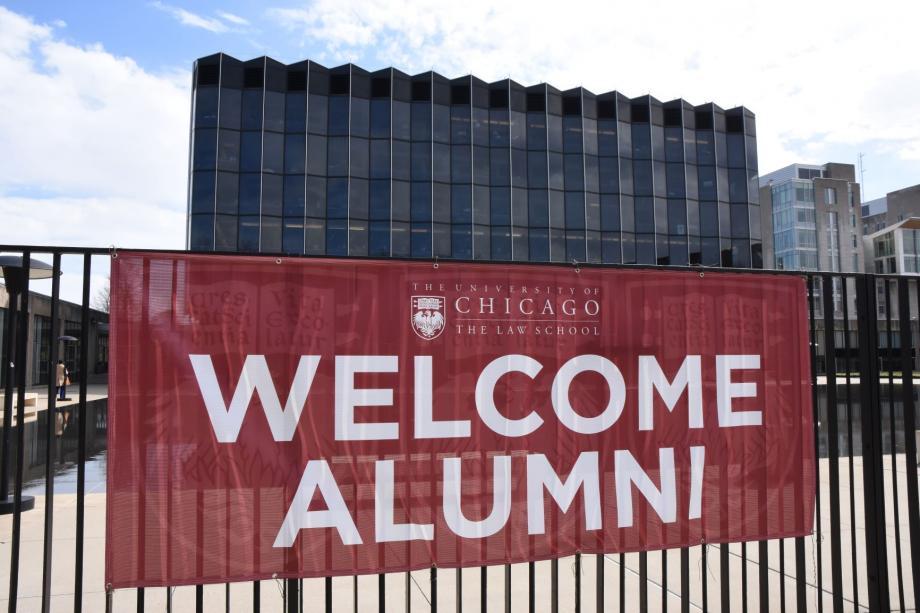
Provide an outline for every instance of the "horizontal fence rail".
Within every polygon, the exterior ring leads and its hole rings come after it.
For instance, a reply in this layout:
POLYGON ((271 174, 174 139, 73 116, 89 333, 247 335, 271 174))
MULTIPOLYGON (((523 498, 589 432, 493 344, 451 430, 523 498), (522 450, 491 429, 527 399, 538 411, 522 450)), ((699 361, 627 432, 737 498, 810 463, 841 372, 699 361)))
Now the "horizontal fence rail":
POLYGON ((920 556, 915 375, 920 369, 920 285, 916 276, 662 267, 678 271, 800 275, 807 283, 815 433, 817 497, 814 534, 809 537, 691 547, 633 554, 578 554, 568 558, 493 567, 455 569, 439 568, 404 573, 112 591, 101 584, 103 505, 97 502, 102 493, 87 490, 87 469, 104 474, 107 404, 88 397, 93 262, 118 255, 114 249, 0 245, 0 254, 21 256, 26 275, 17 293, 7 280, 9 299, 2 321, 3 430, 0 439, 0 496, 10 513, 0 516, 1 553, 8 558, 8 588, 0 596, 8 610, 51 610, 284 611, 398 610, 493 611, 716 611, 919 611, 920 556), (82 299, 76 348, 77 402, 59 406, 54 372, 61 355, 60 273, 65 263, 67 270, 80 269, 82 299), (31 322, 29 268, 31 259, 50 261, 50 331, 36 342, 31 322), (29 359, 47 373, 45 410, 28 417, 26 366, 29 359), (55 492, 64 482, 73 486, 72 495, 55 492))

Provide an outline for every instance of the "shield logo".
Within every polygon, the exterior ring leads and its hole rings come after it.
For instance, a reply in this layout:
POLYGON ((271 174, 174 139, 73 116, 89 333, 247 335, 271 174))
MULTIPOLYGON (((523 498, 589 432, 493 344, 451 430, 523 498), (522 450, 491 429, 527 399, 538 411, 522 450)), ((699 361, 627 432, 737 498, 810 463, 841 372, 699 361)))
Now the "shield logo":
POLYGON ((424 340, 432 340, 438 337, 443 331, 446 325, 445 310, 445 298, 433 296, 413 296, 411 299, 410 322, 415 333, 424 340))

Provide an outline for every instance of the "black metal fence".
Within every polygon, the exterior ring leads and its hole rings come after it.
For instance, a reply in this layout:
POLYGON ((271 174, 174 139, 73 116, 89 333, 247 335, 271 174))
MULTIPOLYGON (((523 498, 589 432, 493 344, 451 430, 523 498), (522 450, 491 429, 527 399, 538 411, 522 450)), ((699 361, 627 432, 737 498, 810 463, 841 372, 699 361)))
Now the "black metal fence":
POLYGON ((815 532, 811 537, 693 547, 644 553, 587 556, 478 569, 437 569, 397 574, 107 592, 102 582, 102 539, 94 536, 87 546, 87 528, 96 535, 104 521, 104 504, 87 505, 87 468, 104 475, 105 402, 88 399, 86 376, 79 383, 79 401, 65 412, 56 406, 54 376, 47 383, 47 409, 27 419, 25 367, 30 330, 29 301, 31 258, 51 259, 52 322, 49 373, 58 360, 58 312, 62 258, 75 261, 82 272, 82 321, 78 347, 80 372, 86 373, 92 260, 110 256, 108 249, 0 246, 0 253, 21 256, 21 270, 3 270, 10 298, 4 319, 2 354, 4 391, 0 477, 0 551, 9 557, 6 599, 7 610, 167 610, 282 610, 289 613, 318 610, 466 610, 682 611, 920 611, 920 524, 918 492, 915 373, 920 370, 919 277, 864 274, 753 272, 757 274, 796 274, 805 276, 809 290, 816 450, 818 454, 815 532))

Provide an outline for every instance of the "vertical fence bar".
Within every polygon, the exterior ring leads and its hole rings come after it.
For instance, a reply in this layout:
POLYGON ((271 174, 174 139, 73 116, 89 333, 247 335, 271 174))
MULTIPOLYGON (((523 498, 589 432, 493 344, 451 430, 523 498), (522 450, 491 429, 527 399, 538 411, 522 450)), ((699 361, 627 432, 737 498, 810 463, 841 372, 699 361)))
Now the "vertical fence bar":
POLYGON ((25 366, 29 324, 29 295, 30 251, 22 251, 23 287, 20 294, 19 322, 19 331, 17 337, 16 363, 18 367, 16 371, 17 385, 17 411, 16 416, 17 432, 16 463, 16 478, 14 482, 10 573, 9 604, 9 612, 13 613, 17 610, 19 563, 21 540, 21 524, 24 457, 24 415, 26 372, 25 366))
POLYGON ((385 613, 385 594, 386 590, 385 585, 385 574, 381 572, 378 576, 378 609, 379 613, 385 613))
POLYGON ((646 613, 648 610, 648 578, 647 557, 647 553, 643 551, 639 553, 639 611, 646 613))
POLYGON ((838 412, 836 386, 836 349, 834 307, 834 277, 826 274, 823 278, 823 299, 826 390, 827 448, 830 501, 832 585, 832 600, 834 613, 840 613, 843 609, 842 566, 841 537, 840 531, 839 466, 838 412))
MULTIPOLYGON (((820 457, 820 431, 821 427, 820 412, 817 391, 817 378, 818 374, 817 363, 818 350, 815 312, 818 308, 815 288, 819 287, 820 277, 813 275, 810 279, 811 298, 809 305, 811 328, 812 386, 814 437, 814 446, 816 455, 815 470, 815 499, 816 515, 815 530, 813 536, 817 562, 815 572, 816 576, 817 604, 818 613, 823 613, 823 566, 821 516, 821 488, 819 455, 820 457)), ((827 365, 827 356, 825 350, 825 374, 827 365)), ((827 327, 827 322, 823 321, 825 328, 827 327)))
POLYGON ((285 613, 299 613, 299 587, 297 579, 287 579, 285 582, 285 613))
POLYGON ((511 613, 511 565, 507 563, 504 567, 504 607, 505 613, 511 613))
POLYGON ((145 609, 145 592, 144 588, 138 588, 136 591, 136 609, 137 613, 143 613, 145 609))
POLYGON ((602 613, 604 609, 605 584, 604 575, 604 561, 605 559, 603 554, 596 554, 596 610, 598 613, 602 613))
POLYGON ((528 564, 528 609, 529 613, 535 613, 535 562, 531 561, 528 564))
MULTIPOLYGON (((86 377, 81 377, 79 384, 79 400, 76 412, 78 445, 77 464, 76 520, 75 541, 74 613, 82 612, 83 568, 85 509, 85 473, 87 426, 86 422, 87 404, 87 384, 86 377)), ((83 259, 82 275, 81 338, 79 360, 81 372, 86 372, 88 365, 88 344, 85 333, 89 326, 90 281, 92 262, 90 253, 85 253, 83 259)), ((137 596, 142 601, 142 593, 137 596)))
POLYGON ((56 433, 56 370, 60 329, 59 312, 59 277, 61 258, 61 253, 54 253, 52 269, 51 323, 51 334, 48 360, 49 364, 49 374, 47 388, 45 470, 45 500, 41 612, 48 613, 50 607, 53 529, 54 465, 55 461, 54 440, 56 433))
POLYGON ((857 278, 857 313, 859 321, 859 347, 863 472, 863 489, 866 556, 865 570, 870 611, 890 611, 887 578, 887 552, 883 484, 881 416, 879 404, 879 382, 877 308, 875 276, 866 275, 857 278))
POLYGON ((481 613, 485 613, 487 610, 487 566, 480 566, 480 609, 481 613))
POLYGON ((747 548, 747 542, 741 542, 741 575, 742 597, 742 613, 748 613, 748 601, 747 597, 748 589, 747 548))
POLYGON ((406 599, 405 600, 405 613, 411 613, 411 582, 412 580, 411 573, 407 571, 404 574, 404 583, 406 599))
POLYGON ((625 558, 624 554, 619 554, 619 609, 620 613, 625 613, 625 558))
POLYGON ((681 597, 681 613, 689 613, 690 600, 689 579, 689 547, 682 547, 680 553, 680 564, 681 568, 680 575, 681 597))
POLYGON ((662 613, 667 613, 668 607, 668 562, 667 557, 668 549, 661 549, 661 575, 662 607, 661 609, 662 613))
POLYGON ((724 543, 719 546, 720 560, 720 582, 721 610, 726 612, 730 611, 730 588, 731 586, 729 576, 729 558, 730 552, 728 543, 724 543))
POLYGON ((782 538, 778 540, 779 546, 779 563, 780 585, 780 592, 779 596, 780 600, 780 612, 785 613, 786 607, 786 585, 785 562, 785 539, 782 538))
POLYGON ((886 352, 888 380, 889 433, 890 437, 891 475, 893 499, 892 506, 894 520, 896 573, 900 611, 905 611, 905 598, 903 584, 902 557, 900 544, 900 535, 899 490, 897 481, 897 469, 896 420, 894 400, 894 378, 893 371, 895 364, 893 358, 894 351, 893 344, 891 309, 891 280, 885 277, 884 284, 885 290, 884 294, 886 311, 886 352))
POLYGON ((252 588, 253 586, 253 613, 259 613, 261 609, 261 600, 260 589, 261 585, 260 581, 253 581, 252 588))
MULTIPOLYGON (((902 390, 905 445, 905 468, 907 488, 909 534, 911 558, 911 573, 914 599, 913 605, 914 611, 920 611, 920 535, 920 503, 918 499, 916 429, 913 374, 914 370, 914 353, 913 334, 911 323, 909 280, 902 277, 899 281, 899 313, 900 319, 902 390)), ((920 283, 917 283, 918 294, 920 294, 920 283)))
POLYGON ((849 306, 849 300, 848 279, 844 278, 842 290, 844 342, 844 349, 846 357, 845 380, 845 390, 847 409, 848 472, 849 488, 850 535, 851 555, 851 574, 853 582, 853 609, 859 611, 859 598, 857 552, 856 529, 855 479, 854 462, 855 451, 853 429, 853 402, 851 386, 851 373, 852 369, 851 358, 852 346, 851 348, 849 319, 850 315, 849 306))
POLYGON ((759 573, 759 585, 760 607, 761 613, 769 613, 769 572, 768 549, 768 545, 767 541, 759 541, 759 563, 758 567, 759 573))
POLYGON ((332 598, 332 577, 326 577, 324 582, 325 584, 325 609, 327 613, 331 613, 333 609, 332 598))
MULTIPOLYGON (((437 603, 438 594, 437 573, 437 566, 432 566, 430 572, 430 588, 431 594, 430 609, 432 613, 437 613, 438 606, 437 603)), ((510 602, 510 595, 509 600, 510 602)))
POLYGON ((575 583, 574 606, 575 613, 581 613, 581 554, 576 551, 575 558, 575 583))
POLYGON ((558 580, 558 559, 554 558, 551 562, 551 609, 552 613, 558 613, 559 607, 558 580))
POLYGON ((701 573, 702 581, 701 579, 702 595, 702 609, 704 613, 708 611, 708 566, 707 553, 708 545, 704 543, 701 546, 701 573))
MULTIPOLYGON (((5 505, 9 503, 9 474, 10 434, 12 430, 13 393, 16 370, 15 363, 18 344, 16 337, 17 331, 15 324, 18 313, 18 304, 9 290, 9 280, 5 279, 7 285, 8 305, 6 324, 6 332, 4 336, 3 359, 2 367, 4 388, 2 444, 2 450, 0 450, 0 499, 5 505)), ((10 512, 5 508, 6 513, 10 512)))
MULTIPOLYGON (((456 613, 462 613, 463 604, 462 593, 462 569, 457 567, 456 572, 456 613)), ((355 610, 357 613, 357 603, 356 601, 355 610)))

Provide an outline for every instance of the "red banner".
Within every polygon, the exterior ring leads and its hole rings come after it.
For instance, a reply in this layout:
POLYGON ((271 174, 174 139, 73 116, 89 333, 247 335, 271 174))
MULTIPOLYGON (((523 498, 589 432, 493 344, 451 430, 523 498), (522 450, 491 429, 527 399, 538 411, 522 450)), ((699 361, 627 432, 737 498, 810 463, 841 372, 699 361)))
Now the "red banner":
POLYGON ((581 553, 642 551, 710 543, 807 535, 812 531, 815 480, 807 311, 803 278, 782 275, 546 266, 208 256, 121 252, 112 263, 112 353, 108 448, 106 578, 114 588, 352 574, 520 562, 581 553))

